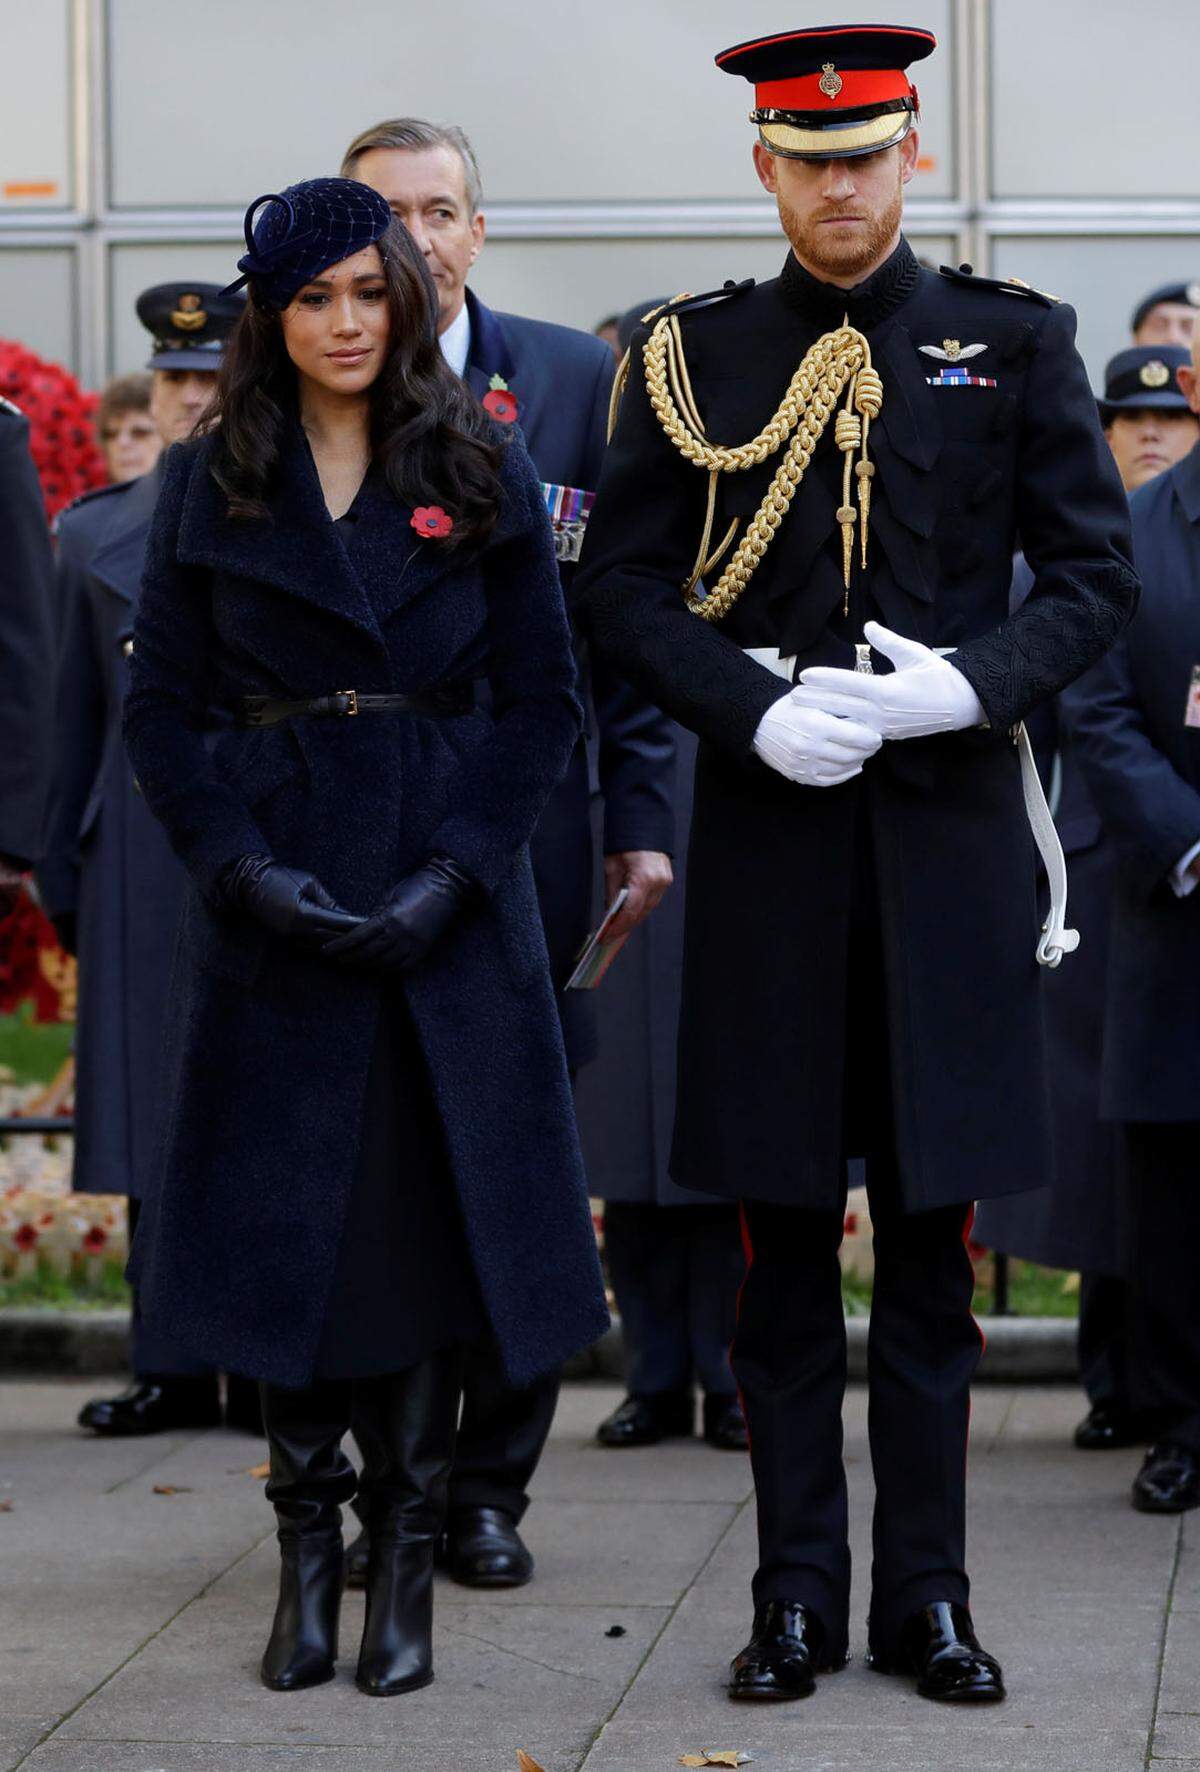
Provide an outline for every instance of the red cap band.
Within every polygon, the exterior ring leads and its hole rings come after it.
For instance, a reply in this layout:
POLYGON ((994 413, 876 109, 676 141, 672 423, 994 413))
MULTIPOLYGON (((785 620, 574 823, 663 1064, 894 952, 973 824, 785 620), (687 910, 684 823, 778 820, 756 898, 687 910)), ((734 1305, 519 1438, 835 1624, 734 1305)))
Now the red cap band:
POLYGON ((759 83, 755 87, 756 107, 809 113, 850 109, 915 96, 915 90, 903 70, 839 70, 834 73, 817 73, 759 83), (841 83, 839 89, 833 92, 826 90, 835 80, 841 83))

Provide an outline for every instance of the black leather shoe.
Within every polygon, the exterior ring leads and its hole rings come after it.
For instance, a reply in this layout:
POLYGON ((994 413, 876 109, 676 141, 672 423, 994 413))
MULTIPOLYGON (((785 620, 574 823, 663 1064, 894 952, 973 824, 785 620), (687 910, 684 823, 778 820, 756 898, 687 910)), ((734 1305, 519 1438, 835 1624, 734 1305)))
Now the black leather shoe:
POLYGON ((263 1437, 265 1433, 258 1382, 233 1375, 226 1377, 226 1389, 224 1419, 227 1427, 258 1437, 263 1437))
POLYGON ((751 1640, 732 1662, 727 1690, 731 1699, 742 1701, 800 1700, 815 1691, 816 1673, 830 1671, 832 1665, 825 1653, 825 1632, 820 1620, 807 1607, 792 1601, 772 1600, 756 1608, 751 1640))
POLYGON ((365 1527, 346 1549, 344 1565, 345 1571, 345 1584, 348 1588, 359 1589, 365 1588, 370 1549, 369 1536, 365 1527))
POLYGON ((1181 1513, 1200 1505, 1200 1461, 1191 1449, 1164 1439, 1151 1447, 1132 1486, 1132 1502, 1136 1510, 1152 1513, 1181 1513))
POLYGON ((1105 1405, 1098 1405, 1093 1407, 1075 1429, 1073 1440, 1075 1448, 1085 1450, 1110 1450, 1146 1443, 1151 1436, 1143 1419, 1132 1412, 1105 1405))
POLYGON ((458 1508, 449 1518, 439 1560, 455 1582, 474 1588, 516 1587, 527 1584, 534 1573, 534 1559, 524 1543, 511 1516, 501 1509, 490 1507, 458 1508))
POLYGON ((749 1450, 749 1434, 738 1396, 705 1395, 703 1406, 703 1436, 706 1443, 718 1449, 745 1452, 749 1450))
POLYGON ((694 1402, 690 1393, 667 1393, 655 1396, 631 1394, 597 1428, 596 1439, 603 1447, 622 1448, 654 1445, 669 1437, 688 1437, 694 1433, 694 1402))
POLYGON ((915 1675, 918 1694, 929 1699, 960 1703, 982 1703, 1003 1701, 1006 1695, 1000 1664, 982 1648, 975 1636, 969 1610, 960 1604, 936 1602, 913 1614, 902 1627, 899 1643, 894 1653, 871 1646, 870 1665, 876 1672, 915 1675))
POLYGON ((179 1379, 160 1382, 140 1382, 114 1397, 93 1399, 84 1405, 77 1418, 79 1425, 103 1436, 124 1437, 147 1435, 180 1428, 206 1428, 220 1425, 222 1412, 215 1378, 179 1379))

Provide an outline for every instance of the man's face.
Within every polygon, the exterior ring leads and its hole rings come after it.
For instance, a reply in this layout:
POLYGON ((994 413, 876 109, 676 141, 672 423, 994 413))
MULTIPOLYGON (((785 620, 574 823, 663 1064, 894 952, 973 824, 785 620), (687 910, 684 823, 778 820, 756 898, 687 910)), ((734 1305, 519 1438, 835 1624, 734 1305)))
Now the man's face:
POLYGON ((845 159, 810 161, 773 155, 758 142, 754 147, 754 163, 761 182, 776 199, 783 229, 799 261, 817 276, 849 285, 861 279, 886 257, 898 237, 902 215, 903 187, 914 175, 919 141, 914 130, 903 142, 874 154, 845 159))
POLYGON ((165 447, 189 437, 196 423, 211 401, 216 384, 214 371, 187 369, 156 369, 153 373, 153 382, 150 401, 150 412, 165 447))
POLYGON ((1119 412, 1107 424, 1106 435, 1125 489, 1131 493, 1148 480, 1164 472, 1187 455, 1200 436, 1200 421, 1192 412, 1144 408, 1119 412))
POLYGON ((1162 302, 1150 309, 1134 334, 1134 343, 1138 345, 1170 345, 1190 350, 1195 330, 1196 310, 1186 303, 1162 302))
POLYGON ((468 273, 483 246, 485 226, 482 214, 471 215, 466 186, 466 171, 461 156, 451 147, 439 146, 426 149, 372 149, 359 156, 352 176, 383 194, 395 215, 406 226, 425 258, 437 289, 439 304, 439 331, 444 331, 461 312, 468 273))

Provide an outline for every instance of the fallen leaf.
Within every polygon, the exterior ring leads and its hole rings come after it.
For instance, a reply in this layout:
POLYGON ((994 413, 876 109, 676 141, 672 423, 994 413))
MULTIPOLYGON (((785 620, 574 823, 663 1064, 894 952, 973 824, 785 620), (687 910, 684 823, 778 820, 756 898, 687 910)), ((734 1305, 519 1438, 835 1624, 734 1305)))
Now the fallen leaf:
POLYGON ((247 1469, 246 1474, 257 1479, 266 1479, 270 1474, 270 1462, 263 1462, 247 1469))
POLYGON ((751 1756, 736 1750, 705 1750, 705 1764, 709 1766, 736 1768, 749 1762, 751 1756))
POLYGON ((682 1766, 692 1768, 703 1768, 707 1763, 705 1757, 698 1755, 686 1755, 681 1756, 678 1763, 682 1766))
POLYGON ((182 1486, 162 1484, 155 1484, 153 1488, 153 1493, 158 1495, 169 1496, 192 1493, 192 1489, 186 1486, 182 1486))
POLYGON ((527 1753, 523 1750, 517 1750, 517 1756, 519 1772, 543 1772, 543 1768, 527 1753))

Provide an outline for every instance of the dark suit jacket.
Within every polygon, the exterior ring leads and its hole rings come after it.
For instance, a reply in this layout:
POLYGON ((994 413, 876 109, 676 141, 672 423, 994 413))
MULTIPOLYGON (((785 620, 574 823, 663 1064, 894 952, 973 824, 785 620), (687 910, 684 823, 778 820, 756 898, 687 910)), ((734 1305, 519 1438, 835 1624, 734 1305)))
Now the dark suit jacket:
MULTIPOLYGON (((869 436, 874 472, 867 568, 852 564, 849 615, 844 617, 840 524, 843 460, 830 423, 777 535, 740 600, 719 624, 698 619, 681 595, 703 531, 708 477, 674 446, 656 419, 644 375, 643 334, 635 339, 632 372, 587 535, 578 588, 597 646, 701 739, 691 837, 674 1179, 701 1191, 829 1207, 839 1195, 842 1146, 848 912, 864 819, 872 830, 896 1147, 906 1205, 919 1209, 1022 1190, 1048 1173, 1048 1132, 1036 946, 1039 928, 1035 864, 1010 726, 1085 670, 1118 635, 1136 602, 1127 507, 1074 341, 1072 310, 1040 296, 922 270, 904 243, 886 266, 852 293, 817 283, 790 256, 781 278, 681 314, 682 339, 701 421, 713 442, 742 446, 770 421, 807 350, 845 316, 866 335, 885 395, 869 436), (992 728, 886 745, 857 780, 829 790, 799 787, 763 766, 752 751, 759 720, 786 687, 741 649, 772 646, 807 663, 854 664, 853 645, 871 616, 931 646, 954 647, 992 728), (948 338, 985 347, 968 361, 980 382, 955 386, 928 352, 948 338), (1035 572, 1034 592, 1010 614, 1012 555, 1019 540, 1035 572)), ((780 465, 779 458, 721 477, 713 539, 746 526, 780 465)))
MULTIPOLYGON (((590 994, 560 991, 589 928, 593 908, 595 863, 591 827, 587 738, 594 729, 603 810, 603 849, 606 854, 640 849, 672 853, 675 844, 672 799, 674 747, 669 720, 609 664, 592 658, 572 624, 587 726, 562 780, 546 806, 532 840, 531 853, 569 1060, 575 1070, 594 1056, 597 1041, 590 994)), ((518 422, 541 481, 594 491, 604 451, 613 367, 611 350, 592 335, 549 323, 491 311, 467 290, 472 342, 465 380, 482 399, 494 374, 502 376, 519 403, 518 422)), ((573 566, 561 569, 570 612, 573 566)))
POLYGON ((310 1381, 355 1171, 384 981, 303 951, 221 904, 219 881, 233 859, 257 852, 312 871, 348 910, 367 913, 397 879, 435 853, 453 857, 482 889, 423 963, 403 975, 486 1312, 512 1381, 527 1382, 603 1332, 607 1319, 527 846, 535 821, 574 748, 580 722, 569 638, 546 512, 521 438, 507 439, 500 520, 484 548, 466 557, 418 534, 380 475, 367 477, 346 535, 334 528, 298 423, 285 436, 269 520, 231 521, 207 467, 212 438, 170 450, 148 544, 124 722, 130 756, 147 800, 191 877, 181 928, 165 1063, 170 1107, 162 1177, 142 1215, 131 1263, 145 1315, 206 1363, 292 1386, 310 1381), (441 719, 404 713, 296 720, 258 729, 226 728, 209 749, 211 710, 253 693, 304 699, 344 686, 397 695, 484 676, 491 682, 492 706, 441 719))
POLYGON ((53 710, 52 569, 49 532, 38 479, 29 450, 29 422, 8 403, 0 399, 0 857, 27 866, 39 855, 50 762, 53 710))
POLYGON ((1106 1118, 1127 1121, 1200 1121, 1200 888, 1182 899, 1174 894, 1168 875, 1200 836, 1200 728, 1184 724, 1192 671, 1200 665, 1200 449, 1198 444, 1178 466, 1139 489, 1131 498, 1136 563, 1143 582, 1143 600, 1135 619, 1111 653, 1064 697, 1067 719, 1096 804, 1117 852, 1117 876, 1108 979, 1101 1103, 1106 1118))
POLYGON ((144 1196, 151 1178, 162 1103, 162 1031, 172 956, 187 875, 135 785, 120 733, 129 668, 125 647, 132 633, 146 546, 162 474, 157 470, 133 482, 93 492, 62 513, 57 524, 57 603, 61 627, 51 792, 44 850, 36 878, 49 915, 74 918, 79 963, 74 1164, 76 1190, 144 1196))

